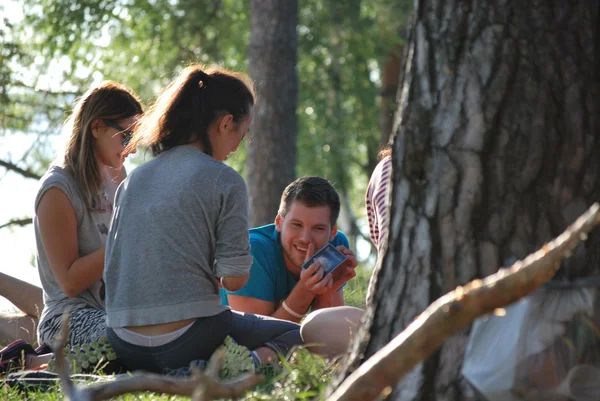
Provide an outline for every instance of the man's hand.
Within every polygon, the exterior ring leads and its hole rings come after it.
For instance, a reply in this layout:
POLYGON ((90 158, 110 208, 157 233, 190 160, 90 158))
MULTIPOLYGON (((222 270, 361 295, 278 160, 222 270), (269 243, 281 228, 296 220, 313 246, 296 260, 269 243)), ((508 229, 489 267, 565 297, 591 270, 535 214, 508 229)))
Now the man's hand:
POLYGON ((343 244, 335 247, 346 256, 347 260, 343 264, 333 271, 330 275, 333 275, 332 292, 337 291, 344 284, 356 276, 355 268, 356 268, 358 264, 355 255, 353 251, 344 247, 343 244))
POLYGON ((344 263, 328 275, 332 275, 332 285, 330 291, 317 295, 314 300, 312 306, 314 310, 344 305, 344 299, 343 292, 341 288, 344 284, 356 276, 355 267, 356 269, 357 263, 356 258, 353 252, 343 246, 338 246, 337 249, 345 255, 347 259, 344 263))
MULTIPOLYGON (((331 274, 329 274, 324 277, 324 268, 319 261, 316 261, 306 269, 302 269, 299 282, 309 291, 316 295, 330 293, 333 285, 333 278, 331 274)), ((307 250, 305 261, 307 261, 314 255, 314 245, 310 243, 307 250)))
MULTIPOLYGON (((341 245, 336 248, 346 256, 346 261, 340 266, 332 272, 324 276, 324 268, 318 260, 302 271, 300 275, 300 281, 304 284, 307 289, 316 295, 322 295, 333 294, 347 282, 356 276, 355 268, 358 266, 354 252, 341 245)), ((314 253, 314 245, 311 243, 308 248, 305 260, 309 260, 314 253)))

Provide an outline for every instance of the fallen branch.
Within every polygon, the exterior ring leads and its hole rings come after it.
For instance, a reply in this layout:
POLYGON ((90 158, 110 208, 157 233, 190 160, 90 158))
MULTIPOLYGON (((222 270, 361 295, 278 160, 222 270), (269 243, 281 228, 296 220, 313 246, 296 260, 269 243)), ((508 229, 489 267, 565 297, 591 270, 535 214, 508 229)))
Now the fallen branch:
POLYGON ((184 378, 168 377, 163 375, 147 373, 138 373, 112 381, 87 385, 74 385, 69 376, 66 360, 63 352, 68 336, 68 312, 63 317, 63 323, 62 334, 53 348, 55 350, 57 371, 66 400, 75 401, 98 401, 108 399, 122 394, 146 391, 173 395, 192 396, 195 401, 201 401, 224 398, 233 398, 238 397, 264 380, 264 376, 252 375, 244 375, 231 380, 223 381, 218 380, 218 373, 223 360, 223 350, 219 349, 213 354, 206 370, 202 372, 195 370, 192 378, 184 378))
POLYGON ((12 226, 24 226, 28 225, 32 223, 32 218, 25 218, 21 219, 12 219, 8 221, 8 222, 1 225, 0 224, 0 229, 12 226))
POLYGON ((42 177, 41 176, 35 173, 30 170, 22 168, 13 163, 7 161, 1 160, 0 161, 0 165, 8 170, 15 172, 27 178, 30 178, 38 180, 42 177))
POLYGON ((562 259, 569 256, 572 251, 600 221, 600 206, 596 203, 558 237, 521 261, 482 280, 477 279, 463 287, 459 287, 431 304, 419 317, 389 343, 369 359, 347 378, 326 400, 330 401, 373 400, 380 396, 386 397, 392 391, 392 387, 419 362, 425 359, 441 346, 446 339, 470 324, 478 317, 508 305, 533 292, 553 276, 560 265, 562 259))

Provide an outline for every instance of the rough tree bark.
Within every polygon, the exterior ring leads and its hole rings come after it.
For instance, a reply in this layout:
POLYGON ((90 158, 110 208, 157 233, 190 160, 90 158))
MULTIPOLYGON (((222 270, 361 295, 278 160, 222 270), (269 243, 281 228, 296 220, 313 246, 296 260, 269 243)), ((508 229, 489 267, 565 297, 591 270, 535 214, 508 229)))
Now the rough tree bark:
POLYGON ((476 279, 464 286, 459 287, 435 301, 404 330, 364 363, 343 382, 332 394, 328 394, 327 401, 366 401, 384 398, 392 392, 392 386, 418 363, 427 358, 451 336, 472 323, 476 318, 492 312, 505 313, 503 308, 530 294, 554 276, 561 265, 560 262, 571 255, 576 246, 587 239, 589 233, 600 221, 600 204, 596 203, 560 235, 521 261, 516 261, 513 265, 483 279, 476 279))
MULTIPOLYGON (((388 251, 380 263, 376 294, 350 356, 346 375, 390 341, 435 299, 472 279, 493 273, 508 259, 521 258, 558 234, 593 202, 600 200, 600 141, 597 123, 599 114, 600 8, 599 0, 565 1, 478 0, 466 1, 415 0, 415 14, 394 142, 394 170, 388 251)), ((388 399, 445 401, 469 399, 469 390, 459 375, 468 333, 463 330, 401 381, 388 399)), ((582 275, 591 267, 599 266, 600 236, 597 231, 563 264, 562 273, 582 275)))
POLYGON ((297 123, 296 115, 298 84, 296 68, 297 58, 297 46, 298 0, 250 0, 251 22, 251 36, 248 49, 249 65, 249 72, 256 85, 258 101, 254 109, 254 119, 251 140, 248 144, 247 173, 250 202, 250 225, 254 226, 272 223, 276 215, 282 191, 295 178, 297 123))

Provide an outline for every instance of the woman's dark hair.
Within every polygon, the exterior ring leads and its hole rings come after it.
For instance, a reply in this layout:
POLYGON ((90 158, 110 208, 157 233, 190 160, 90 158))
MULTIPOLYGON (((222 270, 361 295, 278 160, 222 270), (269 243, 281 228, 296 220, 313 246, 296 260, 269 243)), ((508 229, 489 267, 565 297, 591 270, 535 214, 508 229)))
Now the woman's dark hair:
POLYGON ((176 146, 192 143, 199 140, 203 146, 205 153, 212 156, 212 147, 208 132, 210 125, 221 116, 231 114, 235 122, 239 122, 247 116, 255 102, 255 95, 252 83, 246 74, 229 71, 221 67, 213 66, 206 68, 200 65, 193 65, 184 69, 172 83, 164 89, 148 112, 142 118, 134 136, 127 149, 131 151, 141 142, 149 146, 155 156, 176 146))

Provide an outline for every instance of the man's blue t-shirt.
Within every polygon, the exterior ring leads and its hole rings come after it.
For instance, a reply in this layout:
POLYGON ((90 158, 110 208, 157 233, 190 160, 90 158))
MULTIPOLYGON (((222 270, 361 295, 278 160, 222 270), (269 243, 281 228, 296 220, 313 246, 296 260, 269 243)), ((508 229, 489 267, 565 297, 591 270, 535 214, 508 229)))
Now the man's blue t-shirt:
MULTIPOLYGON (((297 283, 296 279, 290 274, 285 265, 282 248, 280 242, 280 233, 276 230, 275 224, 249 229, 249 238, 253 263, 250 270, 250 275, 247 284, 240 290, 236 292, 226 292, 232 294, 260 299, 278 304, 286 298, 297 283)), ((344 233, 338 231, 331 244, 335 246, 342 245, 349 249, 349 242, 344 233)), ((222 304, 228 304, 225 292, 221 291, 222 304)))

